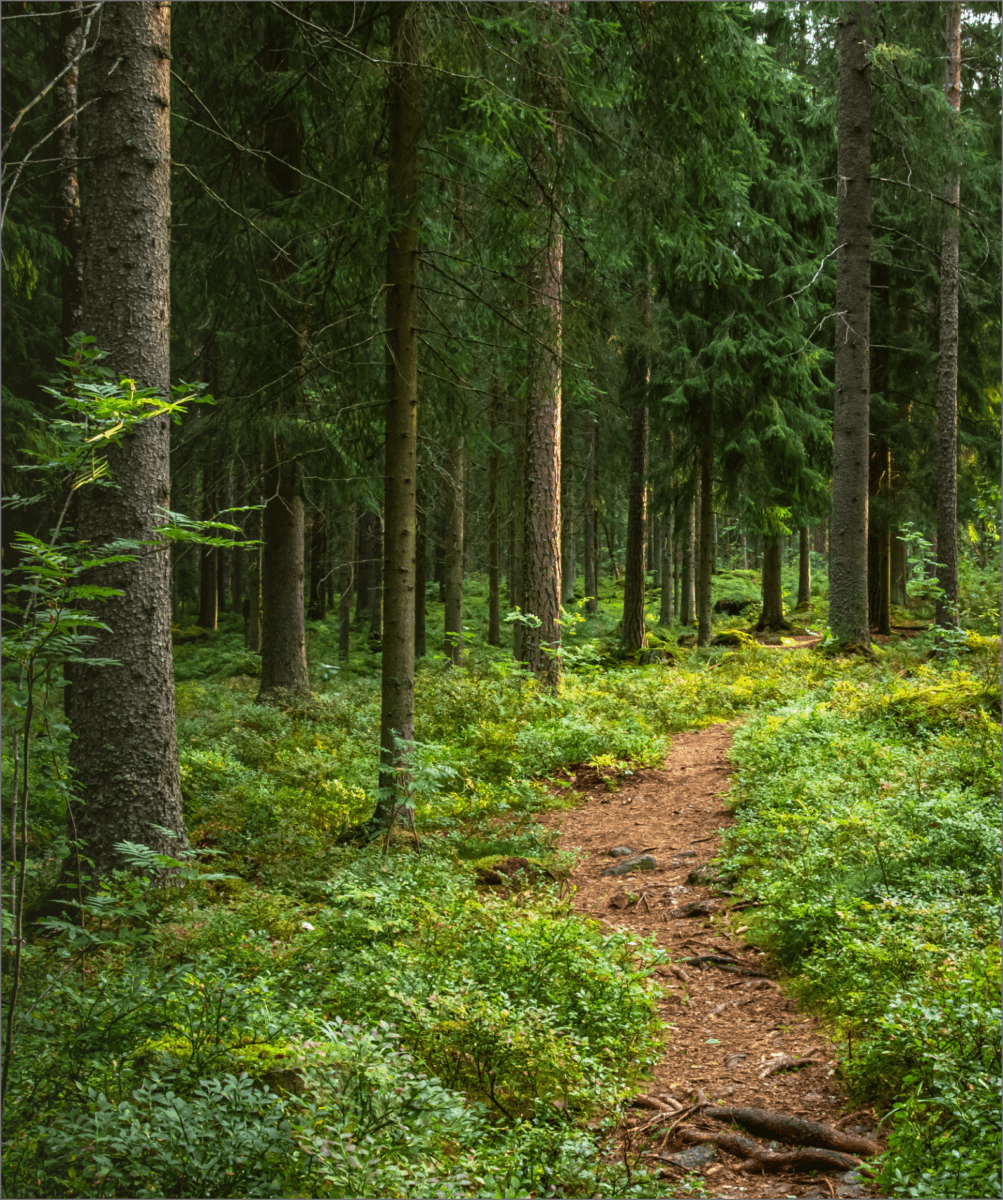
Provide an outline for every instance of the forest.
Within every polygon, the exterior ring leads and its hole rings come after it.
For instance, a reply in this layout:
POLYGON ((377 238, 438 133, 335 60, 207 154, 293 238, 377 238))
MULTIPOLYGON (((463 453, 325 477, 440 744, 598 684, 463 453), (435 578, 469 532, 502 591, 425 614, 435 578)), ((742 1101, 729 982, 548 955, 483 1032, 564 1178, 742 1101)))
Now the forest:
POLYGON ((1001 1197, 1001 411, 1003 6, 996 2, 321 0, 1 0, 2 579, 1 1193, 7 1197, 1001 1197))

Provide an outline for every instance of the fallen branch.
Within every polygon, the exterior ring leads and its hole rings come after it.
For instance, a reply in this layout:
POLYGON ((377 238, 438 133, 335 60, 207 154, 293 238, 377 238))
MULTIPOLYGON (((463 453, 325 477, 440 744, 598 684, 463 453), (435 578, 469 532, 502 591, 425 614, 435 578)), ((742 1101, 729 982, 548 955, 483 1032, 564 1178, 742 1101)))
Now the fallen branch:
POLYGON ((839 1170, 844 1171, 860 1166, 860 1158, 833 1150, 807 1146, 792 1151, 782 1152, 765 1150, 750 1139, 738 1135, 722 1133, 706 1133, 684 1125, 677 1132, 687 1141, 705 1144, 710 1143, 735 1156, 746 1160, 739 1167, 739 1171, 748 1172, 756 1170, 773 1172, 791 1169, 839 1170))
POLYGON ((679 1111, 665 1104, 661 1100, 645 1095, 637 1095, 629 1102, 632 1107, 637 1107, 651 1109, 661 1112, 669 1113, 679 1111))
POLYGON ((869 1139, 845 1133, 830 1125, 773 1111, 737 1106, 712 1107, 706 1115, 717 1121, 736 1123, 754 1135, 794 1145, 820 1147, 866 1157, 879 1153, 878 1144, 869 1139))
POLYGON ((689 957, 681 960, 684 964, 698 966, 703 970, 703 964, 707 963, 733 974, 767 979, 770 977, 765 973, 742 965, 739 960, 724 957, 720 955, 713 954, 689 957))

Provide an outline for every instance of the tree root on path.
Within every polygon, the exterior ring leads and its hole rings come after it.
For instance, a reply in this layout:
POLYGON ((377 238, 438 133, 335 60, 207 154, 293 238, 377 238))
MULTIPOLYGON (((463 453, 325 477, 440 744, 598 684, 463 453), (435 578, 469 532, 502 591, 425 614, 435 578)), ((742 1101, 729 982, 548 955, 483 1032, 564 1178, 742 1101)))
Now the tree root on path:
POLYGON ((773 1111, 737 1106, 710 1107, 704 1114, 714 1120, 738 1124, 754 1135, 799 1146, 819 1147, 862 1157, 868 1157, 877 1154, 880 1148, 873 1140, 845 1133, 830 1125, 773 1111))
POLYGON ((688 1126, 680 1126, 676 1133, 685 1140, 694 1143, 711 1143, 728 1153, 745 1160, 738 1168, 741 1172, 762 1171, 780 1171, 791 1169, 839 1170, 844 1171, 860 1166, 861 1162, 858 1157, 833 1150, 808 1146, 786 1152, 768 1151, 748 1138, 733 1134, 701 1131, 688 1126))

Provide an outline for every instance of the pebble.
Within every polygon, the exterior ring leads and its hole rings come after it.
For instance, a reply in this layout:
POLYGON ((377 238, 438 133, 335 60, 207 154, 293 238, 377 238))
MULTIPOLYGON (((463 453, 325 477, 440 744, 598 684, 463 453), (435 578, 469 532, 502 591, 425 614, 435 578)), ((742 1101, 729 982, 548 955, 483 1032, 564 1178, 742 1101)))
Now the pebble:
POLYGON ((627 859, 603 871, 601 876, 622 876, 637 870, 644 871, 656 869, 656 860, 652 855, 644 854, 627 859))
POLYGON ((659 1155, 660 1160, 673 1163, 683 1168, 691 1170, 711 1163, 717 1156, 717 1148, 712 1144, 702 1144, 693 1146, 676 1153, 659 1155))
POLYGON ((619 846, 613 848, 608 851, 608 856, 617 858, 628 857, 634 854, 634 852, 631 848, 624 846, 619 846))

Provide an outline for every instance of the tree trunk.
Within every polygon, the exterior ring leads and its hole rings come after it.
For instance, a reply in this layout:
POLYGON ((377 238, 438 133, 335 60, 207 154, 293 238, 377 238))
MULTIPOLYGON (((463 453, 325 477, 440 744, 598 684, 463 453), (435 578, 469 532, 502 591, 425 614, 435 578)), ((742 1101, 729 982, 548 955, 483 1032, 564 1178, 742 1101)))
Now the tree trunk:
POLYGON ((358 536, 356 578, 356 599, 355 620, 357 625, 370 621, 373 603, 374 565, 376 550, 374 534, 377 520, 376 515, 368 511, 361 514, 358 521, 358 536))
POLYGON ((419 5, 401 2, 392 8, 393 38, 388 85, 389 160, 387 180, 387 204, 391 226, 387 252, 386 337, 387 402, 385 452, 385 631, 382 660, 379 800, 376 817, 387 823, 395 810, 409 761, 408 744, 414 741, 414 659, 418 379, 417 335, 418 317, 418 230, 417 195, 421 84, 418 43, 419 5))
MULTIPOLYGON (((538 138, 532 152, 532 201, 536 225, 528 272, 529 325, 534 337, 531 344, 526 395, 526 509, 523 564, 523 594, 525 615, 532 621, 523 627, 523 657, 538 679, 555 689, 560 679, 561 561, 560 557, 561 391, 563 243, 559 199, 553 187, 562 154, 561 129, 553 112, 560 100, 561 85, 554 79, 558 59, 535 62, 532 74, 532 103, 548 113, 546 133, 538 138)), ((568 0, 554 0, 552 4, 536 6, 540 21, 563 20, 568 10, 568 0)))
POLYGON ((659 625, 667 627, 672 625, 674 618, 674 504, 670 503, 667 513, 663 521, 662 534, 662 552, 660 577, 661 597, 659 625))
MULTIPOLYGON (((249 552, 251 556, 249 573, 245 633, 245 646, 251 653, 260 653, 261 647, 262 599, 262 571, 263 547, 259 543, 249 552)), ((261 509, 255 509, 250 515, 251 538, 260 543, 263 535, 263 517, 261 509)), ((260 494, 256 494, 254 502, 260 502, 260 494)))
POLYGON ((329 571, 328 528, 326 511, 321 507, 314 511, 311 524, 310 561, 310 594, 308 615, 311 620, 324 620, 326 616, 327 586, 327 576, 329 571))
POLYGON ((695 500, 691 497, 683 508, 683 525, 681 533, 682 564, 681 569, 680 621, 685 626, 692 625, 694 620, 693 554, 694 532, 694 518, 695 500))
POLYGON ((805 526, 801 526, 799 532, 799 574, 798 591, 796 609, 807 608, 810 603, 811 595, 811 570, 809 529, 805 526))
POLYGON ((891 462, 889 446, 878 441, 871 450, 869 468, 869 494, 875 501, 870 514, 868 537, 868 608, 871 625, 882 635, 890 635, 891 558, 890 529, 888 521, 889 481, 891 462))
POLYGON ((585 610, 593 615, 597 610, 599 548, 598 537, 598 517, 596 503, 596 483, 595 466, 596 444, 596 429, 594 419, 589 424, 586 437, 585 507, 584 520, 584 590, 586 599, 585 610))
POLYGON ((871 93, 867 50, 871 37, 871 5, 862 1, 841 4, 838 31, 839 66, 837 196, 837 287, 835 330, 835 386, 833 452, 833 499, 829 578, 830 584, 829 623, 838 646, 870 646, 867 587, 870 274, 870 191, 871 93))
MULTIPOLYGON (((200 546, 199 607, 198 628, 212 632, 217 629, 218 598, 217 591, 218 587, 217 548, 210 546, 200 546)), ((215 490, 213 486, 213 469, 206 465, 202 471, 202 499, 201 514, 203 520, 207 521, 215 519, 215 490)))
POLYGON ((762 578, 762 597, 763 605, 760 617, 755 628, 759 631, 778 631, 790 629, 790 624, 785 618, 783 608, 781 567, 783 562, 780 536, 769 536, 764 539, 762 578))
POLYGON ((707 427, 702 441, 700 459, 700 504, 699 553, 696 600, 698 632, 697 645, 709 646, 712 635, 712 582, 714 555, 713 471, 714 451, 710 411, 707 415, 707 427))
POLYGON ((426 654, 426 582, 427 560, 427 509, 424 490, 416 499, 415 599, 415 658, 423 658, 426 654))
POLYGON ((462 623, 463 579, 464 474, 465 460, 463 438, 458 436, 449 449, 446 465, 446 523, 445 578, 444 654, 452 666, 460 666, 462 659, 463 640, 462 623))
MULTIPOLYGON (((940 290, 940 352, 938 378, 938 468, 937 507, 938 583, 941 593, 936 602, 936 624, 944 628, 959 625, 958 555, 957 546, 957 404, 959 317, 959 230, 960 179, 956 176, 945 184, 946 222, 942 235, 940 290)), ((949 105, 960 116, 961 80, 961 21, 959 0, 952 0, 947 4, 946 37, 947 55, 945 89, 949 105)))
MULTIPOLYGON (((109 6, 102 12, 100 41, 81 62, 80 101, 88 106, 80 118, 83 285, 83 326, 109 356, 104 364, 118 377, 129 377, 169 398, 170 138, 170 5, 137 1, 109 6)), ((114 844, 127 839, 172 856, 187 848, 182 808, 175 722, 170 599, 170 554, 164 549, 95 572, 91 582, 123 592, 99 604, 96 613, 109 630, 96 630, 87 654, 113 660, 115 665, 74 664, 69 766, 81 804, 75 815, 76 831, 99 877, 120 863, 114 844)), ((77 523, 79 536, 97 547, 117 538, 153 541, 170 505, 169 420, 164 416, 143 423, 107 456, 116 487, 81 489, 77 523)))
MULTIPOLYGON (((524 610, 524 578, 526 505, 527 409, 524 389, 520 387, 517 391, 513 411, 513 440, 514 456, 513 479, 513 558, 510 587, 512 608, 520 611, 524 610)), ((516 621, 513 625, 513 657, 516 662, 525 663, 526 659, 523 649, 524 637, 524 626, 516 621)))
POLYGON ((344 500, 341 509, 341 560, 339 584, 339 657, 342 661, 349 659, 350 645, 352 595, 354 582, 355 548, 356 535, 355 528, 355 504, 350 500, 344 500))
POLYGON ((908 559, 906 543, 899 537, 896 528, 891 534, 891 604, 903 608, 908 605, 908 596, 906 586, 908 579, 908 559))
POLYGON ((373 554, 372 564, 373 570, 368 617, 370 629, 369 634, 370 645, 377 649, 381 648, 383 636, 384 580, 384 557, 385 543, 384 516, 377 511, 373 516, 371 531, 373 554))
POLYGON ((635 407, 631 436, 631 458, 628 503, 628 517, 624 575, 624 601, 622 631, 622 644, 626 650, 642 650, 647 644, 645 621, 645 605, 646 535, 647 515, 646 511, 648 456, 649 410, 643 399, 646 386, 647 365, 642 355, 638 353, 633 367, 638 376, 634 383, 635 407))
POLYGON ((497 378, 493 378, 491 385, 491 405, 490 412, 491 448, 488 469, 489 480, 488 513, 489 529, 489 552, 488 645, 500 647, 500 596, 501 550, 499 500, 499 464, 498 441, 500 434, 501 408, 501 391, 497 378))
POLYGON ((281 461, 286 449, 274 441, 270 447, 265 477, 266 502, 263 519, 262 602, 263 609, 261 633, 262 672, 257 702, 265 703, 282 694, 307 695, 310 690, 306 659, 304 610, 305 542, 304 506, 300 488, 299 469, 295 462, 281 461))
MULTIPOLYGON (((66 354, 66 339, 82 330, 82 312, 83 264, 81 252, 81 219, 78 174, 78 118, 74 114, 78 106, 79 62, 68 70, 54 87, 54 123, 62 123, 55 136, 57 167, 55 173, 55 235, 67 254, 60 269, 62 300, 61 332, 63 341, 59 354, 66 354)), ((80 51, 83 35, 83 0, 70 0, 61 6, 59 37, 58 69, 63 69, 80 51)))
POLYGON ((575 597, 576 564, 575 559, 575 510, 573 501, 572 444, 573 440, 568 411, 562 398, 561 496, 561 600, 563 604, 573 604, 575 597))

